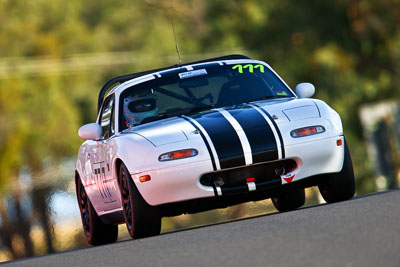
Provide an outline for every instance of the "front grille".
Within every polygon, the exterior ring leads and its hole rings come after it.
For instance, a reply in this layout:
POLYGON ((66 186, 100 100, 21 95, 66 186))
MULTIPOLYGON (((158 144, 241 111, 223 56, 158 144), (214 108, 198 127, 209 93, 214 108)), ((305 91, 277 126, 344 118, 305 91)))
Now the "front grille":
POLYGON ((203 185, 215 187, 216 186, 220 186, 223 192, 234 192, 236 188, 247 188, 247 178, 254 178, 255 185, 260 185, 264 188, 270 187, 281 184, 281 179, 279 174, 283 174, 293 170, 298 166, 294 160, 289 159, 287 160, 277 161, 246 166, 226 170, 222 170, 202 175, 199 182, 203 185), (221 178, 223 182, 221 186, 221 178))

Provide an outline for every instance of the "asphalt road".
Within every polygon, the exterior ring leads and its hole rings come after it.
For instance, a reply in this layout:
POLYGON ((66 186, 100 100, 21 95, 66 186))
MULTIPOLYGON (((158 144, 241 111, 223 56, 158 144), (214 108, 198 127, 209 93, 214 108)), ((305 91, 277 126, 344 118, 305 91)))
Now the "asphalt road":
POLYGON ((5 265, 20 266, 182 266, 346 266, 400 266, 400 189, 358 197, 349 201, 333 204, 323 204, 285 213, 276 213, 213 225, 163 234, 159 236, 138 240, 129 240, 99 247, 93 247, 16 261, 5 263, 5 265))

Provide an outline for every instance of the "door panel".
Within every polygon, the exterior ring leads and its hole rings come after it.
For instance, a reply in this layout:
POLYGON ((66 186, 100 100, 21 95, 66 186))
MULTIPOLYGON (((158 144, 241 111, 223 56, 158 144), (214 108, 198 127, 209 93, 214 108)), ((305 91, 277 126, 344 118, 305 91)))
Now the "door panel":
POLYGON ((115 133, 114 126, 115 117, 114 108, 114 96, 112 95, 105 99, 104 104, 102 107, 101 115, 98 122, 102 128, 102 140, 96 142, 97 146, 95 155, 93 157, 93 168, 94 178, 96 185, 97 196, 101 203, 98 204, 100 208, 98 211, 106 212, 110 210, 121 208, 120 198, 119 188, 116 188, 114 182, 117 177, 113 177, 112 161, 115 156, 116 149, 112 149, 113 139, 115 133))
POLYGON ((95 178, 97 189, 103 202, 106 203, 110 203, 115 201, 115 198, 111 192, 106 177, 106 166, 105 161, 94 164, 94 168, 95 178))

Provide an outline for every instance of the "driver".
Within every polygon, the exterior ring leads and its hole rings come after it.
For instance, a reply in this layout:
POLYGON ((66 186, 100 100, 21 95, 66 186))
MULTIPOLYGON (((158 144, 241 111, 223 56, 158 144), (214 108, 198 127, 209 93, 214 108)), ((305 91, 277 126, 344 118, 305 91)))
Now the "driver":
POLYGON ((153 89, 149 90, 141 91, 135 93, 134 95, 129 96, 124 99, 123 113, 126 121, 126 125, 131 127, 140 124, 145 119, 149 117, 157 116, 158 112, 158 108, 156 104, 156 96, 154 93, 153 89))

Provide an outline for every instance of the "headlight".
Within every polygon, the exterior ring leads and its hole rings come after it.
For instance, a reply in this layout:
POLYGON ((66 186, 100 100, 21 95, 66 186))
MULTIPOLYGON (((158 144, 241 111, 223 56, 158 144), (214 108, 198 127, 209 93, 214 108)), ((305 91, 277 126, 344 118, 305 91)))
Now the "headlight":
POLYGON ((193 157, 198 155, 198 151, 195 149, 184 149, 186 150, 181 150, 169 152, 163 154, 158 157, 159 161, 168 161, 173 160, 186 158, 193 157))
POLYGON ((290 134, 293 138, 308 136, 318 134, 325 132, 325 128, 324 127, 319 125, 320 126, 312 126, 296 129, 291 131, 290 134))

